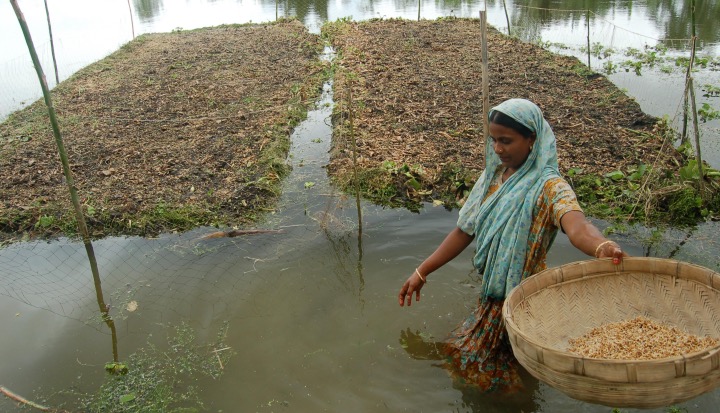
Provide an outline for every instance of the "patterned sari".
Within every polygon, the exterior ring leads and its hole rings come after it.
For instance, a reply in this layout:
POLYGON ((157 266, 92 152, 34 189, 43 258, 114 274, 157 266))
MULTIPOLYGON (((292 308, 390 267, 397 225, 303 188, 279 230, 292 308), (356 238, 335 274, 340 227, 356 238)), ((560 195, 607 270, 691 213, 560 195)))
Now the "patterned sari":
POLYGON ((513 355, 502 320, 501 310, 505 297, 523 279, 544 269, 547 251, 553 243, 563 215, 572 210, 581 210, 572 189, 559 175, 555 136, 539 108, 532 102, 522 99, 510 99, 494 108, 522 124, 535 134, 536 138, 533 148, 524 164, 504 183, 499 182, 504 169, 488 138, 485 149, 485 168, 460 212, 457 226, 466 233, 474 236, 476 241, 474 265, 483 277, 477 308, 450 337, 444 350, 454 376, 461 382, 477 386, 484 391, 512 391, 522 388, 517 362, 513 355))
MULTIPOLYGON (((502 319, 501 313, 504 299, 483 295, 478 299, 477 308, 451 335, 443 348, 453 376, 459 383, 476 386, 483 391, 491 392, 495 391, 510 392, 521 390, 523 386, 518 373, 519 366, 513 354, 502 319)), ((546 182, 541 196, 535 206, 534 219, 528 246, 528 256, 523 273, 530 275, 544 270, 547 251, 559 226, 559 221, 563 214, 572 210, 581 210, 569 185, 561 178, 555 178, 546 182)), ((490 193, 494 192, 501 186, 496 179, 489 189, 490 193)), ((503 169, 498 169, 498 178, 503 169)))

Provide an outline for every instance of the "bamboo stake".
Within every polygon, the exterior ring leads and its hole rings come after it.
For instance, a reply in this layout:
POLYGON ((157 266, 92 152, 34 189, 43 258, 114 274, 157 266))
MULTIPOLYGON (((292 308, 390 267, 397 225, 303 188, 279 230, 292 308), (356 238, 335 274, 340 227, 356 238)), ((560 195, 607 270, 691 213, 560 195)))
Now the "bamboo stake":
POLYGON ((486 143, 489 135, 489 123, 488 119, 489 109, 489 84, 487 38, 487 30, 486 11, 480 11, 481 39, 482 83, 482 94, 483 98, 482 107, 483 135, 484 140, 486 143))
POLYGON ((363 224, 362 223, 362 215, 360 193, 360 184, 358 175, 357 154, 357 143, 354 132, 353 100, 352 89, 352 83, 350 83, 349 90, 348 104, 349 122, 349 131, 352 147, 353 176, 356 195, 356 205, 358 216, 358 236, 361 240, 363 224))
POLYGON ((511 35, 511 31, 510 22, 505 0, 503 0, 503 6, 505 14, 507 25, 507 33, 509 37, 511 35))
POLYGON ((695 8, 696 10, 695 4, 695 0, 690 0, 691 9, 691 25, 692 37, 696 37, 696 33, 695 8))
POLYGON ((694 90, 693 81, 691 77, 690 82, 690 92, 691 98, 690 98, 692 114, 693 114, 693 125, 695 141, 696 157, 699 177, 698 186, 699 191, 702 197, 704 197, 705 193, 704 179, 703 162, 701 155, 700 141, 700 137, 698 123, 698 118, 697 114, 695 94, 694 90))
POLYGON ((691 109, 693 116, 693 125, 695 140, 696 161, 698 166, 699 181, 698 182, 698 189, 701 195, 704 196, 704 175, 702 161, 697 113, 696 103, 693 78, 691 74, 694 63, 695 55, 695 50, 697 37, 693 36, 691 40, 691 54, 690 61, 688 65, 688 72, 689 74, 687 84, 687 88, 690 98, 691 109))
POLYGON ((53 34, 51 24, 51 22, 47 0, 44 0, 44 2, 48 27, 50 43, 51 47, 51 52, 53 63, 56 81, 56 85, 59 84, 59 77, 56 57, 54 45, 53 34))
POLYGON ((134 25, 134 21, 133 16, 131 4, 130 5, 130 0, 126 0, 128 5, 130 18, 131 22, 132 38, 135 39, 134 25))
POLYGON ((417 16, 418 21, 420 21, 421 15, 421 0, 418 0, 418 18, 417 16))
POLYGON ((681 138, 681 144, 684 144, 688 142, 687 133, 688 122, 688 118, 689 114, 688 115, 689 93, 689 70, 686 74, 685 90, 683 96, 683 116, 681 138))
POLYGON ((23 397, 11 391, 4 386, 0 386, 0 393, 1 393, 10 399, 23 405, 31 407, 44 412, 63 413, 68 413, 64 410, 60 410, 44 406, 26 399, 23 397))
MULTIPOLYGON (((686 73, 686 78, 685 89, 683 97, 683 125, 681 135, 681 144, 684 144, 688 142, 687 132, 688 122, 688 106, 689 90, 688 86, 690 82, 691 73, 690 69, 691 65, 688 65, 688 69, 686 73)), ((695 7, 694 0, 691 0, 691 30, 692 34, 691 38, 695 38, 695 7)), ((694 51, 694 45, 693 48, 694 51)))
POLYGON ((45 76, 32 40, 30 32, 23 14, 15 0, 10 1, 20 25, 40 83, 52 128, 70 195, 75 212, 78 228, 83 240, 88 257, 95 286, 98 305, 103 319, 107 324, 113 334, 113 351, 114 361, 118 362, 117 342, 114 323, 109 314, 109 307, 104 302, 97 262, 75 186, 63 140, 45 76))
POLYGON ((591 59, 590 38, 590 11, 588 8, 586 15, 587 37, 587 61, 588 69, 591 69, 591 59))

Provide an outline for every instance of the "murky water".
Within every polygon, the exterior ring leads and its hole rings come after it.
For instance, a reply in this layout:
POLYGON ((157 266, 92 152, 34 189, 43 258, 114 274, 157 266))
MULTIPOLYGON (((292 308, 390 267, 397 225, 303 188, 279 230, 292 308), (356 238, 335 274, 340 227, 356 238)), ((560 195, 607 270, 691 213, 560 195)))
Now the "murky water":
MULTIPOLYGON (((466 316, 475 299, 477 280, 471 269, 469 250, 431 277, 420 303, 409 308, 397 307, 396 294, 407 275, 440 243, 457 218, 457 213, 428 205, 420 214, 384 209, 362 202, 359 215, 356 201, 330 186, 324 168, 331 138, 332 84, 327 84, 316 108, 293 134, 290 163, 294 166, 278 206, 258 227, 282 231, 234 238, 200 239, 214 229, 207 228, 153 239, 111 237, 95 242, 105 297, 116 318, 120 360, 144 345, 149 335, 164 336, 170 326, 185 320, 199 331, 199 341, 210 338, 225 320, 230 326, 228 341, 236 353, 221 380, 202 384, 202 394, 211 411, 238 412, 309 412, 442 411, 465 412, 609 412, 611 408, 574 401, 546 385, 530 380, 528 390, 515 399, 493 398, 456 387, 437 361, 423 359, 422 346, 403 347, 400 341, 419 334, 425 341, 440 340, 466 316), (126 309, 131 300, 139 306, 134 312, 126 309)), ((36 390, 46 393, 77 386, 88 392, 97 387, 104 374, 102 366, 113 358, 110 333, 99 318, 92 280, 83 245, 62 240, 16 244, 0 251, 0 326, 0 383, 32 400, 36 390)), ((217 1, 135 2, 137 32, 170 30, 245 20, 263 21, 276 12, 275 3, 217 1), (218 15, 213 18, 204 16, 208 8, 218 15)), ((658 234, 640 227, 630 236, 616 236, 632 255, 670 257, 719 268, 717 226, 709 223, 690 231, 673 230, 658 234), (644 239, 659 239, 653 248, 642 247, 644 239)), ((306 25, 317 28, 317 22, 353 14, 365 17, 417 17, 417 2, 311 3, 304 5, 306 25)), ((446 2, 440 5, 423 3, 421 11, 428 14, 472 16, 479 7, 465 2, 446 2)), ((557 265, 585 258, 561 234, 549 256, 549 265, 557 265)), ((715 412, 720 401, 720 390, 681 404, 691 412, 715 412)), ((0 412, 18 410, 7 399, 0 399, 0 412)), ((114 10, 119 17, 128 5, 121 0, 114 10)), ((43 11, 39 1, 20 4, 43 11)), ((8 18, 2 3, 0 19, 8 18)), ((88 9, 99 6, 78 2, 88 9)), ((118 42, 129 40, 125 33, 118 42)))

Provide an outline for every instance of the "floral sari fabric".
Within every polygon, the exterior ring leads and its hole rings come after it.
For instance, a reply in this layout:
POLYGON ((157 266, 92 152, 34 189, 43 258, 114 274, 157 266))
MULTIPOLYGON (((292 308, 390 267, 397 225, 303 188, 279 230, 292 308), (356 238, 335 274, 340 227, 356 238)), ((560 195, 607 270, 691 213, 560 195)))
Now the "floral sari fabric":
MULTIPOLYGON (((501 312, 504 299, 481 294, 476 308, 470 316, 452 333, 445 346, 445 354, 454 378, 462 384, 477 386, 480 390, 490 392, 496 391, 511 392, 522 389, 522 382, 519 375, 519 365, 512 352, 502 318, 501 312)), ((533 210, 533 217, 527 244, 527 257, 522 272, 524 278, 545 269, 545 260, 547 252, 560 226, 560 219, 566 213, 573 210, 581 211, 575 195, 568 183, 561 178, 553 178, 545 182, 533 210)), ((488 197, 500 188, 499 177, 502 173, 502 168, 498 167, 488 190, 488 197)))

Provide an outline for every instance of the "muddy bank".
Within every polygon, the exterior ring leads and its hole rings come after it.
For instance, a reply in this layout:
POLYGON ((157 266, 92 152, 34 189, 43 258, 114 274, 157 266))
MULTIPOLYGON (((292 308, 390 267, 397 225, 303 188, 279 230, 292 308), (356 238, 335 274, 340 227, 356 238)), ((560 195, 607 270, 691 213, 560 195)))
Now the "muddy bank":
MULTIPOLYGON (((388 202, 441 201, 451 208, 469 183, 474 182, 483 167, 481 34, 478 20, 448 18, 435 21, 374 20, 366 22, 338 22, 324 26, 324 33, 331 38, 338 53, 335 88, 337 134, 330 169, 341 186, 352 188, 353 167, 351 134, 355 140, 357 164, 363 175, 362 190, 375 199, 388 202)), ((602 175, 618 170, 628 172, 642 164, 665 168, 676 168, 677 153, 656 130, 657 119, 642 112, 638 104, 601 75, 588 71, 586 66, 574 58, 561 56, 490 30, 488 34, 489 64, 489 100, 491 106, 513 97, 528 98, 539 105, 556 133, 561 172, 566 175, 602 175)))
MULTIPOLYGON (((275 24, 232 26, 169 33, 144 35, 122 47, 119 51, 75 74, 53 91, 53 98, 78 191, 93 235, 124 234, 149 234, 206 225, 242 226, 252 221, 266 208, 271 207, 286 169, 285 159, 289 146, 289 134, 319 94, 324 70, 318 59, 323 43, 298 21, 284 21, 275 24)), ((40 101, 10 116, 0 127, 0 230, 9 238, 25 232, 37 236, 60 232, 73 233, 73 212, 44 103, 40 101)))

